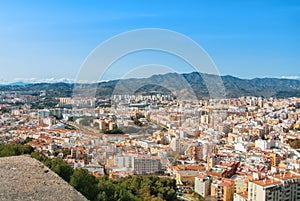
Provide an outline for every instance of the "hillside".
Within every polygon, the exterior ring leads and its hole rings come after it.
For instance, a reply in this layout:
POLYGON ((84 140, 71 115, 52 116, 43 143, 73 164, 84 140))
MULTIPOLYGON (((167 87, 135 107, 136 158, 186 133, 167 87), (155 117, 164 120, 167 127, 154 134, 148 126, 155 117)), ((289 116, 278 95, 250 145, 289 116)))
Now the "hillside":
MULTIPOLYGON (((213 80, 219 78, 215 75, 201 74, 194 72, 183 74, 171 73, 160 75, 154 75, 148 78, 134 79, 116 80, 94 84, 76 84, 77 89, 77 93, 88 94, 96 94, 92 91, 97 88, 96 95, 99 97, 105 98, 109 97, 113 94, 151 94, 159 92, 167 94, 173 93, 177 96, 191 93, 195 94, 198 98, 205 98, 209 97, 209 93, 204 81, 206 79, 213 80)), ((298 80, 271 78, 242 79, 228 75, 226 76, 221 76, 221 79, 225 88, 227 98, 246 96, 279 97, 277 98, 292 97, 300 97, 300 81, 298 80)), ((53 97, 58 96, 63 97, 72 95, 74 84, 62 83, 38 83, 40 84, 10 85, 0 86, 0 91, 25 91, 29 93, 36 93, 40 91, 45 90, 49 96, 53 97)))

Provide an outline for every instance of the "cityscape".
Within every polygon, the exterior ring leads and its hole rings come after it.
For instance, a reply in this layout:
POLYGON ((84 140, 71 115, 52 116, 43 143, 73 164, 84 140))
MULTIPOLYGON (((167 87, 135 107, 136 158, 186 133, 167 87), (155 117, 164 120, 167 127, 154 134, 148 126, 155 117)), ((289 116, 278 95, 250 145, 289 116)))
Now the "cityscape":
POLYGON ((300 201, 300 112, 299 35, 299 2, 295 1, 220 1, 160 2, 155 0, 151 3, 128 1, 111 3, 102 1, 79 2, 35 1, 16 1, 14 5, 5 0, 0 8, 0 105, 0 200, 22 200, 163 201, 300 201))
POLYGON ((72 168, 83 168, 96 177, 107 176, 112 179, 117 179, 134 175, 154 175, 175 179, 178 198, 192 190, 204 198, 219 200, 272 200, 276 197, 284 197, 289 200, 300 200, 299 190, 300 186, 300 141, 299 137, 300 127, 300 98, 289 98, 283 99, 256 97, 250 96, 217 100, 179 100, 171 95, 160 94, 144 95, 115 95, 109 100, 95 98, 77 99, 70 97, 55 97, 57 104, 53 107, 40 109, 31 107, 31 102, 43 99, 48 95, 46 91, 38 92, 36 96, 24 92, 10 91, 3 91, 1 95, 1 144, 18 143, 31 139, 27 143, 36 151, 50 158, 60 157, 72 168))

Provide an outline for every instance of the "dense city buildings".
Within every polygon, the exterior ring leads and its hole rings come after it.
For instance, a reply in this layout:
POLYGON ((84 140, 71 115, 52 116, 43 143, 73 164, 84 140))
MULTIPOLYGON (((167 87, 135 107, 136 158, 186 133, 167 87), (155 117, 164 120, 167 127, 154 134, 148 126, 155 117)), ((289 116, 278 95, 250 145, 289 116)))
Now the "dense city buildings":
POLYGON ((27 139, 31 139, 28 143, 37 151, 50 158, 60 157, 73 168, 84 168, 97 177, 108 175, 112 180, 136 174, 147 175, 156 175, 175 179, 179 194, 192 190, 202 196, 212 200, 237 201, 300 200, 300 98, 281 99, 254 97, 242 97, 233 99, 211 100, 178 100, 169 95, 153 95, 149 96, 135 95, 115 95, 109 100, 99 100, 90 98, 81 100, 57 97, 57 103, 54 107, 34 108, 30 102, 41 97, 17 96, 9 92, 9 100, 5 99, 1 106, 0 131, 0 140, 2 144, 23 142, 27 139), (101 105, 96 105, 100 103, 110 104, 110 107, 101 105), (21 104, 15 104, 18 100, 21 104))

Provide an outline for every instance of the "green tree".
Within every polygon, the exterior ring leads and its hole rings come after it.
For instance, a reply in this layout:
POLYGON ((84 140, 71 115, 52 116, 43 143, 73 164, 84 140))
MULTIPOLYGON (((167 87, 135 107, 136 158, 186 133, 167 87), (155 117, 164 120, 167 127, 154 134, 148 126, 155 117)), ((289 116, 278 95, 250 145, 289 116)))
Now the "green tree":
POLYGON ((67 148, 68 149, 63 149, 62 154, 63 152, 64 157, 71 154, 71 149, 67 148))
POLYGON ((66 181, 69 182, 70 182, 70 179, 73 173, 73 169, 61 159, 59 158, 55 158, 51 160, 51 167, 50 167, 52 171, 53 171, 66 181))
POLYGON ((97 200, 97 196, 99 191, 98 188, 97 184, 98 184, 96 177, 92 175, 90 175, 86 169, 76 169, 71 177, 70 182, 71 185, 81 193, 88 199, 92 201, 97 200))
POLYGON ((33 140, 33 138, 27 137, 26 138, 21 144, 26 144, 31 141, 33 140))
POLYGON ((32 153, 34 149, 30 146, 29 145, 13 144, 6 144, 4 145, 0 145, 0 157, 15 156, 17 155, 30 154, 32 153))
POLYGON ((45 155, 41 154, 38 152, 32 152, 31 155, 31 157, 36 159, 37 160, 42 162, 48 159, 45 155))

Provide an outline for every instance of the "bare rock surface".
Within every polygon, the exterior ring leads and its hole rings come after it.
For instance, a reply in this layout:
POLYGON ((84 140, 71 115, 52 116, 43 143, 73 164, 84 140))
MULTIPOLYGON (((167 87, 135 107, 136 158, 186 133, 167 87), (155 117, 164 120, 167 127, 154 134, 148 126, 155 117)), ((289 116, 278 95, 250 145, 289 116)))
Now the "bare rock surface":
POLYGON ((58 200, 71 201, 88 201, 85 197, 77 191, 65 181, 40 162, 34 159, 29 156, 14 156, 8 157, 0 158, 0 201, 54 201, 58 200))

